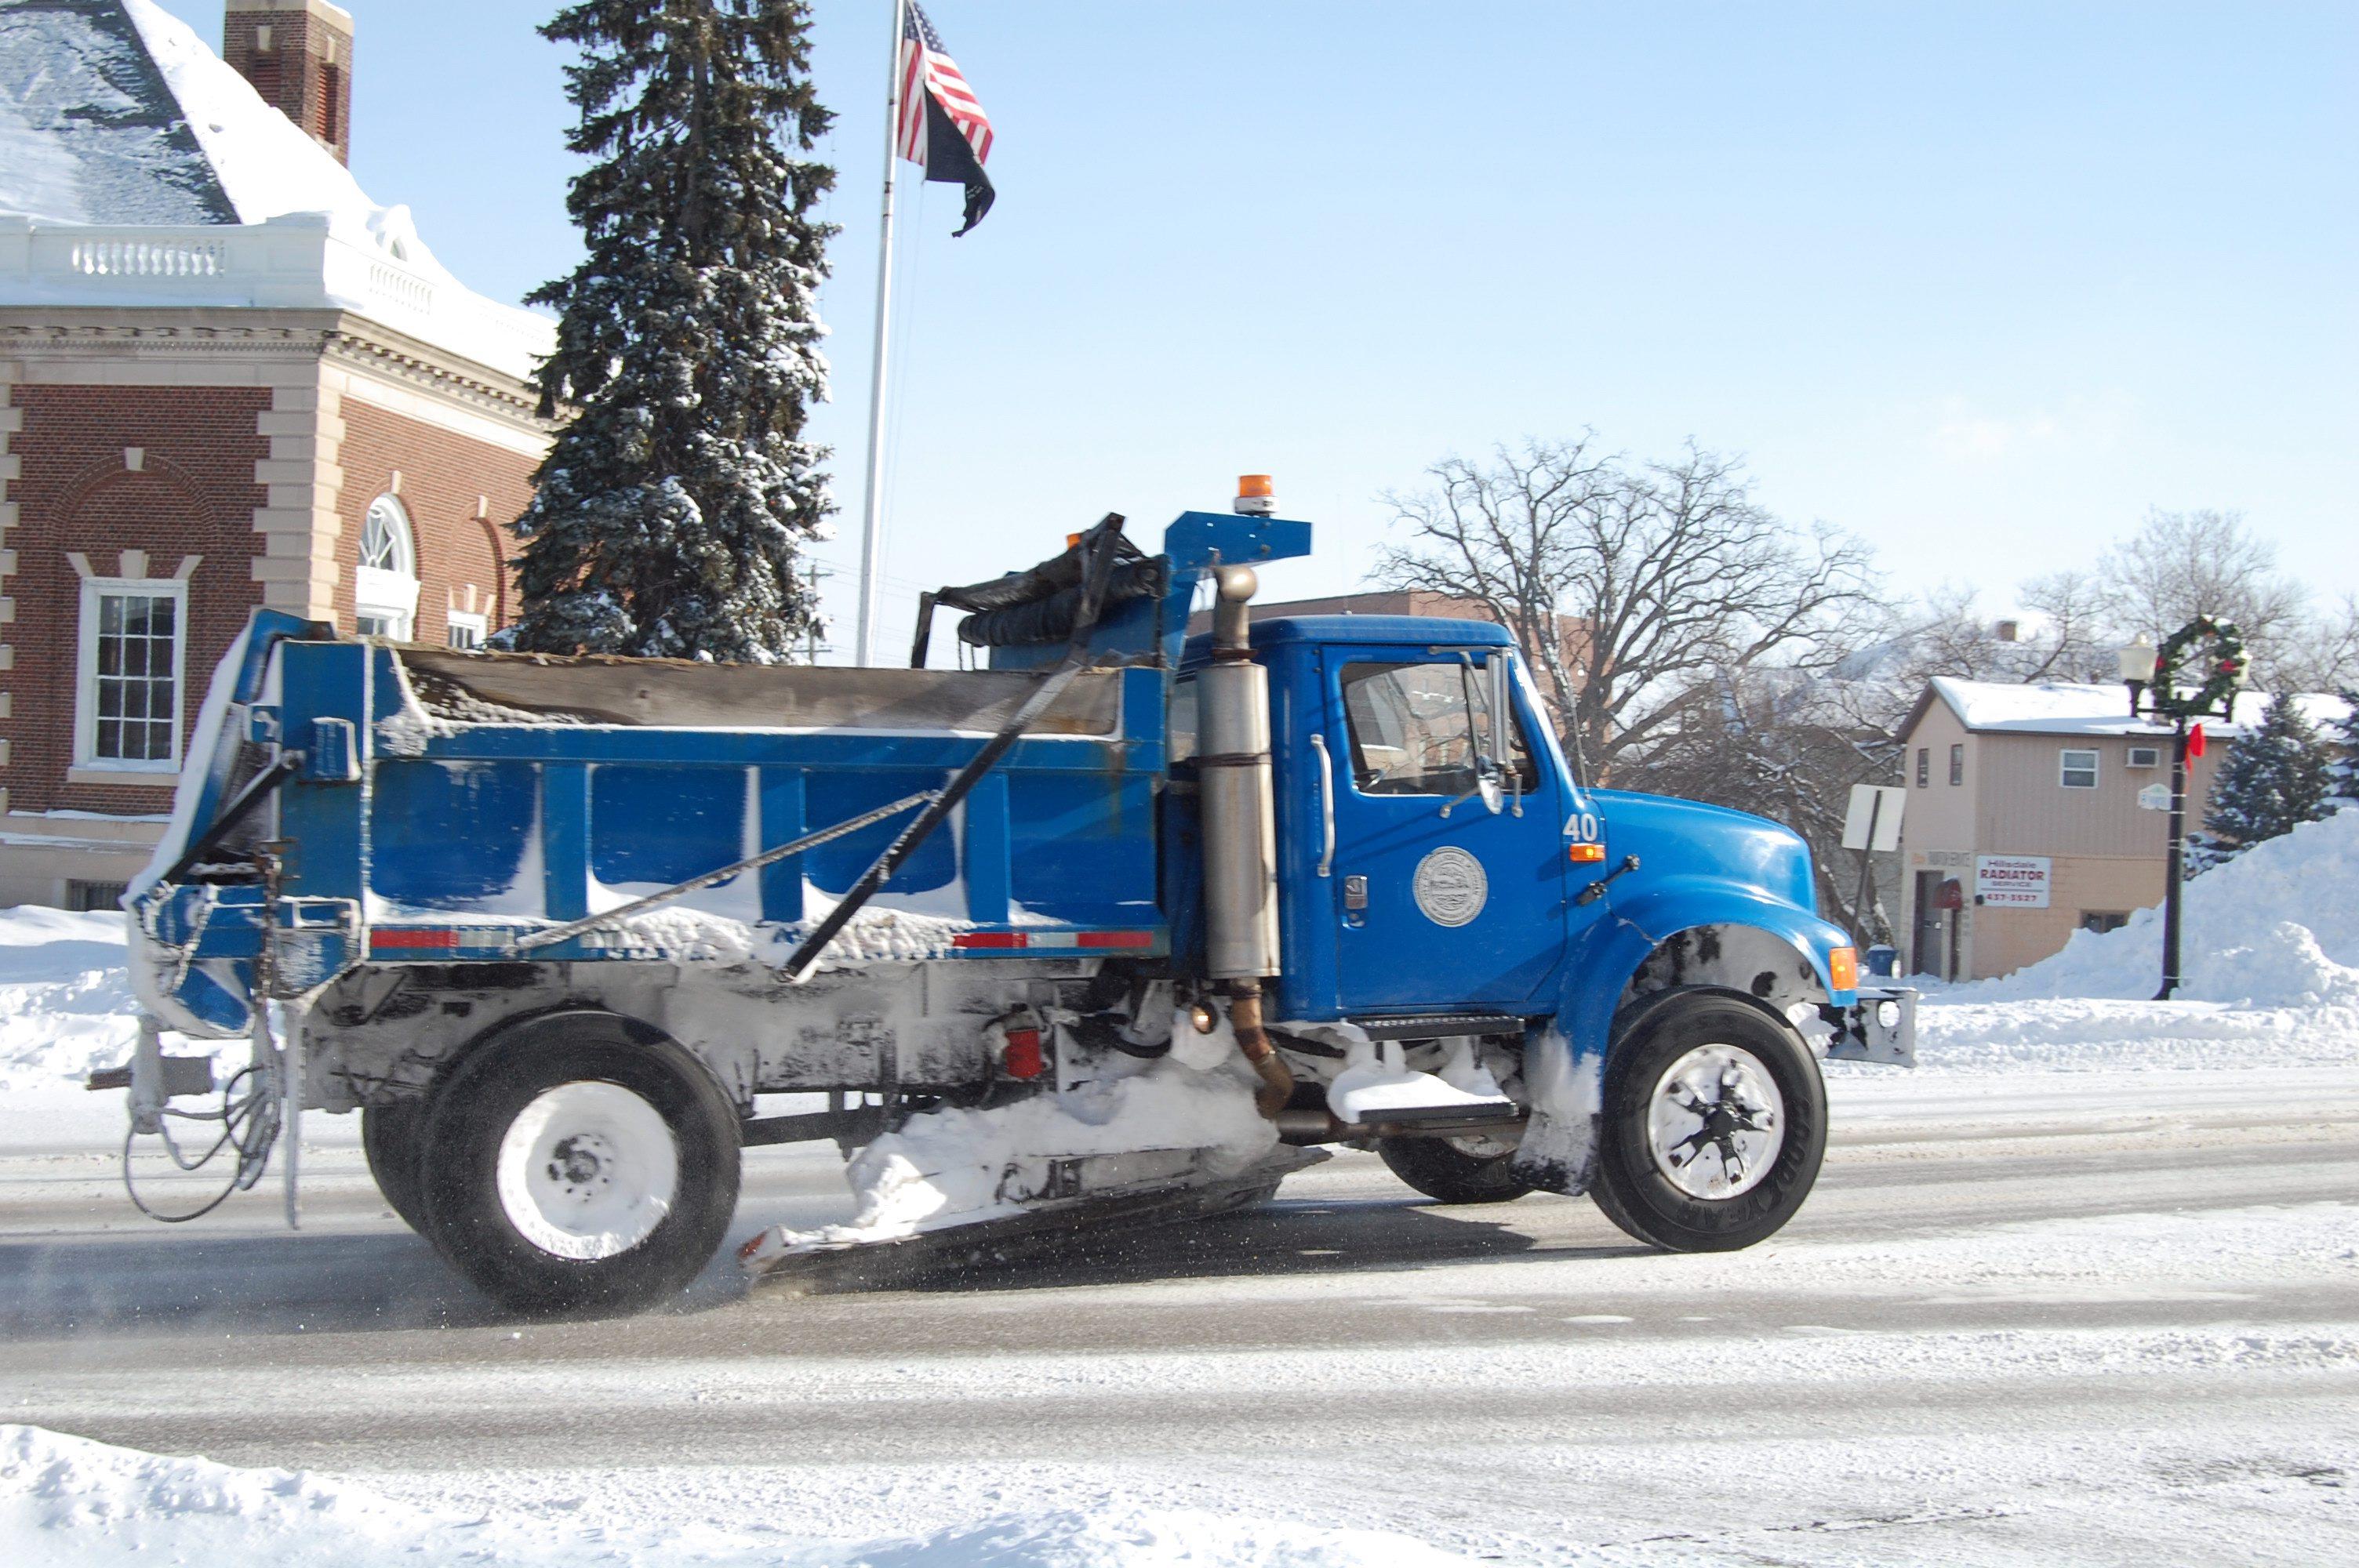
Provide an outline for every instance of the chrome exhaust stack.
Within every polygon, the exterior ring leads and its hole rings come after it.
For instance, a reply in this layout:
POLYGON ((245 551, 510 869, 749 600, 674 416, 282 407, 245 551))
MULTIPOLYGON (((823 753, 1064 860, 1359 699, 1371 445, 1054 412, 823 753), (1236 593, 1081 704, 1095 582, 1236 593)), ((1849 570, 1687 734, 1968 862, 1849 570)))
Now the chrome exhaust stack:
POLYGON ((1208 972, 1231 1000, 1230 1017, 1239 1045, 1263 1080, 1256 1100, 1265 1115, 1274 1117, 1292 1092, 1293 1079, 1262 1028, 1262 980, 1279 972, 1275 819, 1267 672, 1251 659, 1249 603, 1257 589, 1257 575, 1247 566, 1217 568, 1212 663, 1198 679, 1198 764, 1208 972))

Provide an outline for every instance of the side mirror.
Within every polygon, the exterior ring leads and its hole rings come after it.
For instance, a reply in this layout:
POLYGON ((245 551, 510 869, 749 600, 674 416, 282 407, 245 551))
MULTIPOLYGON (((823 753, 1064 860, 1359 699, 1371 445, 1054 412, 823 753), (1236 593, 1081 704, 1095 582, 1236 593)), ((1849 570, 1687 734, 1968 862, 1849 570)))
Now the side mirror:
POLYGON ((1487 658, 1485 666, 1489 680, 1489 705, 1490 736, 1487 750, 1500 779, 1511 780, 1519 810, 1520 777, 1512 764, 1513 728, 1513 689, 1510 656, 1506 649, 1496 649, 1487 658))
POLYGON ((1504 770, 1495 758, 1482 754, 1475 759, 1476 791, 1488 811, 1494 815, 1499 814, 1505 806, 1502 782, 1504 770))
MULTIPOLYGON (((1456 805, 1471 795, 1479 796, 1488 811, 1496 816, 1506 807, 1512 791, 1516 815, 1520 816, 1520 777, 1508 762, 1512 741, 1511 669, 1506 650, 1493 650, 1481 665, 1485 711, 1479 722, 1470 707, 1468 720, 1475 789, 1443 804, 1441 815, 1447 818, 1456 805)), ((1459 654, 1471 676, 1476 671, 1471 654, 1459 654)))

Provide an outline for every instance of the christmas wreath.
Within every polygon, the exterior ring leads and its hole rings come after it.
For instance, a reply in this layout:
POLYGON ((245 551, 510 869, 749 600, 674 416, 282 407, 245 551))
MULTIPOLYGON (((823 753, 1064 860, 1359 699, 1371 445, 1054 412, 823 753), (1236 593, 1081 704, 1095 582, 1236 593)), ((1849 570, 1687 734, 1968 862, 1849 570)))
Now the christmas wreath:
POLYGON ((2174 718, 2196 718, 2209 715, 2232 716, 2234 697, 2243 684, 2247 660, 2244 643, 2235 625, 2201 614, 2165 639, 2158 646, 2149 702, 2157 713, 2174 718))

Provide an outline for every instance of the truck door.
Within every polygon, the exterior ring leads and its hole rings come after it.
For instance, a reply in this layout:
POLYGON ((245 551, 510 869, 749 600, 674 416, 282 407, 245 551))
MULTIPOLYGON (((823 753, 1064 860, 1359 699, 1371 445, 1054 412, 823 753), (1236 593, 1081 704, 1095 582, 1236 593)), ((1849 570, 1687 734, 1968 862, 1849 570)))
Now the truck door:
POLYGON ((1537 720, 1518 683, 1510 704, 1515 720, 1495 813, 1486 804, 1477 770, 1483 738, 1492 735, 1487 661, 1507 650, 1330 646, 1321 650, 1324 718, 1311 746, 1311 766, 1327 765, 1334 845, 1330 876, 1337 1000, 1346 1017, 1393 1010, 1423 1011, 1483 1008, 1512 1012, 1551 1004, 1570 919, 1565 827, 1573 805, 1548 745, 1540 766, 1527 742, 1537 720))

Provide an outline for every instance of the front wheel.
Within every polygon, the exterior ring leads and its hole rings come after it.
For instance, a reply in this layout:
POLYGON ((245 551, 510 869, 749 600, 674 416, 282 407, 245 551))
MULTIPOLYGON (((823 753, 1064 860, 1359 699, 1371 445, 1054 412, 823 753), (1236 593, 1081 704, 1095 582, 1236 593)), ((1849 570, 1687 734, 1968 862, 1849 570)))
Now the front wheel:
POLYGON ((544 1019, 479 1051, 444 1083, 429 1118, 423 1180, 428 1234, 448 1260, 501 1304, 522 1312, 620 1311, 644 1306, 683 1287, 716 1252, 738 1195, 740 1146, 735 1111, 704 1065, 673 1042, 638 1037, 611 1014, 578 1014, 544 1019))
POLYGON ((1644 1011, 1615 1042, 1609 1064, 1599 1168, 1592 1196, 1614 1224, 1636 1239, 1675 1251, 1735 1250, 1776 1233, 1798 1211, 1812 1187, 1823 1156, 1826 1132, 1825 1092, 1816 1062, 1792 1027, 1746 999, 1721 991, 1697 990, 1665 999, 1644 1011))

